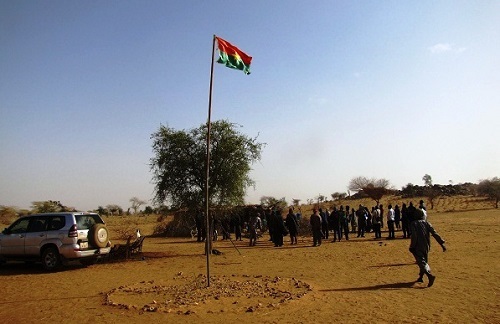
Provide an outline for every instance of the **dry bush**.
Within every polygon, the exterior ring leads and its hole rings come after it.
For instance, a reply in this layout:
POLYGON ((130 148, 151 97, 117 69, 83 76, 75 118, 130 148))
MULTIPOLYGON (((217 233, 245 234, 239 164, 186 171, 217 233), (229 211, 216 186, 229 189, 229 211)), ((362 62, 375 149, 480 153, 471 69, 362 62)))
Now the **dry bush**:
POLYGON ((5 206, 0 206, 0 223, 2 224, 9 225, 16 219, 18 215, 15 209, 11 207, 5 206))
POLYGON ((195 224, 193 220, 185 215, 181 213, 171 217, 163 218, 162 222, 155 226, 153 234, 158 236, 179 237, 189 237, 192 229, 195 228, 195 224))
POLYGON ((156 215, 144 216, 140 216, 130 215, 128 216, 108 216, 102 217, 105 221, 113 239, 120 240, 127 240, 129 236, 135 237, 137 229, 139 229, 142 235, 152 235, 154 226, 157 224, 156 215))

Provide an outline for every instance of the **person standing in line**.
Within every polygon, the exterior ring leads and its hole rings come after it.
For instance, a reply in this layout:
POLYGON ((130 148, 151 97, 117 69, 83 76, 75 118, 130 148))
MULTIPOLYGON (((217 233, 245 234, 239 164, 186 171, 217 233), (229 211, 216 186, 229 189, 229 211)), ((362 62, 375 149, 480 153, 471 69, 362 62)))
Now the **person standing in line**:
POLYGON ((419 208, 425 210, 426 210, 425 204, 423 200, 420 200, 419 203, 419 208))
POLYGON ((357 221, 356 217, 355 210, 354 208, 351 209, 350 218, 350 222, 352 230, 352 233, 356 234, 357 232, 357 221))
POLYGON ((398 230, 402 227, 400 227, 401 215, 401 211, 398 204, 394 208, 395 224, 396 230, 398 230))
POLYGON ((372 220, 372 227, 375 234, 375 239, 380 238, 381 238, 381 221, 380 212, 378 208, 376 207, 372 207, 372 214, 371 212, 372 220))
POLYGON ((340 241, 341 241, 342 236, 340 224, 340 212, 338 211, 336 206, 334 206, 332 211, 331 214, 332 217, 331 218, 333 222, 332 226, 333 230, 334 238, 332 242, 340 241))
POLYGON ((242 240, 242 235, 241 218, 239 214, 235 212, 232 216, 231 219, 231 227, 235 234, 235 240, 243 241, 242 240))
POLYGON ((310 218, 310 223, 312 232, 313 240, 313 246, 320 246, 322 242, 321 223, 321 218, 316 208, 313 208, 313 213, 310 218))
POLYGON ((384 209, 382 204, 380 204, 378 208, 379 211, 380 223, 381 228, 384 228, 384 209))
POLYGON ((328 209, 329 208, 325 208, 325 212, 324 210, 325 215, 325 219, 327 223, 325 228, 326 234, 324 232, 324 236, 325 234, 327 239, 329 238, 330 225, 329 223, 330 217, 330 213, 328 209))
POLYGON ((365 207, 360 204, 357 211, 356 210, 356 214, 358 222, 357 237, 364 237, 365 233, 366 221, 365 211, 365 207))
POLYGON ((321 218, 322 222, 322 238, 324 239, 328 239, 329 235, 328 223, 327 214, 324 212, 323 212, 322 208, 319 208, 319 214, 321 218))
POLYGON ((272 224, 273 222, 274 227, 273 232, 273 242, 275 247, 279 247, 283 246, 283 237, 288 234, 286 229, 282 215, 282 210, 280 209, 276 209, 273 214, 274 214, 272 224))
POLYGON ((250 235, 250 246, 256 246, 257 236, 258 235, 257 230, 262 230, 262 225, 260 215, 261 214, 257 212, 256 214, 252 214, 252 215, 249 220, 248 226, 248 230, 250 235))
POLYGON ((431 234, 441 246, 444 253, 446 250, 445 242, 435 230, 431 224, 425 220, 425 216, 422 209, 416 209, 415 216, 415 220, 410 224, 411 232, 411 240, 409 250, 413 255, 419 267, 419 276, 416 282, 423 283, 423 276, 427 274, 428 280, 428 288, 433 285, 436 278, 431 272, 431 269, 428 263, 428 254, 430 250, 430 236, 431 234))
POLYGON ((348 224, 349 224, 348 220, 348 216, 346 212, 344 211, 344 207, 342 206, 340 206, 339 214, 340 230, 340 236, 342 236, 342 232, 344 232, 345 238, 347 240, 349 240, 348 233, 349 235, 349 231, 348 224))
POLYGON ((387 224, 389 232, 388 240, 389 239, 395 239, 395 212, 392 208, 392 205, 390 204, 388 205, 387 218, 387 224))
POLYGON ((416 218, 416 209, 412 202, 410 202, 407 210, 408 212, 408 225, 409 223, 408 232, 409 230, 408 235, 411 236, 411 224, 416 218))
MULTIPOLYGON (((373 229, 372 216, 372 212, 367 208, 369 207, 365 207, 366 223, 366 227, 365 231, 366 233, 370 233, 373 229)), ((373 212, 373 209, 372 210, 373 212)))
POLYGON ((289 213, 287 214, 285 222, 290 236, 291 242, 292 245, 297 244, 298 226, 297 220, 295 215, 293 212, 293 208, 289 208, 289 213))
POLYGON ((403 234, 403 238, 408 238, 410 237, 409 232, 409 224, 408 211, 407 207, 405 203, 402 204, 401 215, 402 228, 403 234))
POLYGON ((195 221, 196 225, 197 237, 197 242, 201 242, 205 240, 205 228, 204 223, 205 219, 205 215, 203 211, 198 211, 200 212, 197 212, 195 221))
POLYGON ((423 201, 424 200, 420 200, 419 205, 419 209, 422 210, 422 211, 424 215, 424 219, 427 220, 427 214, 425 205, 423 201))
POLYGON ((269 233, 269 241, 273 241, 273 233, 274 227, 272 211, 270 207, 267 207, 265 211, 265 215, 266 225, 268 229, 269 233))

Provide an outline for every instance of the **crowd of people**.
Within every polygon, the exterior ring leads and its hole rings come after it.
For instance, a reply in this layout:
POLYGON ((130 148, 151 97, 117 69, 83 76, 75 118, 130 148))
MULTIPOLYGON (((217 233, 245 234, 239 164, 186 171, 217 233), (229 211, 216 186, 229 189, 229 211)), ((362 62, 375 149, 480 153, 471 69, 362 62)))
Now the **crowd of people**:
MULTIPOLYGON (((332 235, 331 242, 339 242, 343 240, 349 240, 349 236, 356 235, 356 238, 363 238, 369 233, 373 233, 376 240, 382 239, 382 228, 387 227, 387 239, 391 240, 396 238, 396 231, 402 231, 402 238, 411 238, 409 251, 413 254, 420 270, 417 282, 423 282, 423 276, 427 275, 429 281, 428 286, 433 286, 436 277, 431 274, 430 268, 427 262, 430 248, 430 234, 434 237, 445 252, 446 250, 445 242, 437 233, 427 219, 425 203, 421 200, 416 208, 411 201, 407 206, 404 202, 401 208, 397 205, 389 204, 386 210, 382 204, 378 204, 370 208, 360 204, 357 209, 346 206, 334 206, 330 209, 314 208, 309 220, 309 224, 314 246, 320 246, 324 240, 329 240, 332 235)), ((266 228, 269 234, 269 240, 277 247, 283 246, 285 237, 289 235, 291 245, 298 244, 297 239, 302 222, 300 213, 294 213, 293 208, 289 208, 287 215, 283 217, 282 210, 278 209, 267 208, 250 213, 243 221, 240 216, 236 215, 218 225, 216 220, 213 220, 213 239, 217 240, 217 225, 222 232, 222 239, 231 239, 230 233, 235 233, 236 240, 242 240, 242 233, 245 229, 250 240, 249 246, 255 246, 258 238, 266 228)), ((199 227, 198 241, 203 241, 205 237, 201 222, 196 222, 199 227)))
MULTIPOLYGON (((366 233, 374 233, 374 238, 378 239, 382 238, 382 228, 387 224, 388 234, 387 239, 396 239, 396 231, 402 230, 402 238, 410 238, 411 232, 410 227, 410 223, 416 219, 417 209, 411 201, 408 206, 403 202, 401 209, 398 204, 393 207, 390 203, 385 211, 383 204, 374 205, 371 209, 360 204, 357 209, 352 208, 349 206, 332 207, 331 211, 315 208, 311 217, 310 224, 313 237, 313 245, 320 245, 322 239, 329 239, 330 233, 334 236, 332 242, 341 241, 342 239, 349 240, 349 234, 353 235, 357 234, 356 238, 365 237, 366 233)), ((418 208, 425 212, 425 205, 421 200, 418 208)))
MULTIPOLYGON (((367 233, 373 233, 375 239, 382 239, 382 229, 387 228, 387 239, 395 239, 397 230, 402 232, 402 238, 410 238, 411 234, 410 223, 416 219, 417 210, 423 210, 426 217, 426 209, 423 201, 421 200, 417 209, 411 201, 408 206, 404 202, 401 208, 397 204, 393 207, 391 203, 385 208, 381 203, 369 208, 360 204, 357 209, 349 206, 333 206, 330 210, 321 208, 314 208, 309 221, 310 228, 313 238, 313 245, 320 245, 323 241, 331 239, 332 243, 351 239, 355 234, 357 238, 364 238, 367 233)), ((235 214, 222 220, 212 219, 212 230, 213 240, 217 240, 221 235, 223 239, 231 239, 231 233, 235 234, 235 239, 241 241, 243 233, 246 232, 249 238, 256 238, 267 230, 270 239, 277 248, 284 245, 284 237, 290 236, 290 244, 297 244, 297 238, 300 232, 304 235, 304 224, 301 220, 301 213, 294 213, 294 208, 289 208, 288 212, 284 217, 281 208, 270 208, 256 210, 245 217, 235 214)), ((197 241, 205 241, 205 228, 204 215, 202 211, 196 219, 197 235, 197 241)), ((251 240, 250 245, 255 245, 255 240, 251 240)))

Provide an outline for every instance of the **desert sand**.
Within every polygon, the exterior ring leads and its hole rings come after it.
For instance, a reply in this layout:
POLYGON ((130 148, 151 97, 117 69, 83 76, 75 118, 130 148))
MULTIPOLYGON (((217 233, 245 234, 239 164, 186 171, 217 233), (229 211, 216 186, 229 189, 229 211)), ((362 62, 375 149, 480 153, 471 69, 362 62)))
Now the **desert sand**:
MULTIPOLYGON (((409 241, 398 231, 396 240, 386 240, 387 232, 383 231, 383 239, 374 240, 374 233, 368 233, 365 238, 357 238, 353 234, 350 240, 332 243, 330 239, 318 247, 312 247, 311 236, 299 237, 298 245, 290 245, 288 236, 283 247, 274 247, 265 232, 255 247, 249 247, 247 238, 240 241, 216 241, 213 246, 223 254, 210 256, 210 287, 207 287, 207 259, 204 253, 204 244, 188 238, 147 237, 144 242, 143 253, 128 260, 100 263, 87 267, 74 263, 55 273, 45 273, 39 264, 10 263, 0 267, 0 317, 3 323, 135 323, 152 322, 179 323, 251 323, 334 323, 387 322, 410 323, 426 322, 437 323, 500 323, 500 234, 500 210, 490 208, 478 209, 473 206, 458 206, 445 208, 438 204, 434 210, 429 210, 429 220, 447 243, 448 251, 443 253, 436 241, 432 246, 429 263, 437 278, 433 287, 427 288, 427 278, 424 283, 416 283, 418 268, 408 249, 409 241)), ((145 218, 137 222, 145 235, 151 235, 154 221, 145 218)), ((111 220, 108 224, 113 234, 113 225, 111 220)))

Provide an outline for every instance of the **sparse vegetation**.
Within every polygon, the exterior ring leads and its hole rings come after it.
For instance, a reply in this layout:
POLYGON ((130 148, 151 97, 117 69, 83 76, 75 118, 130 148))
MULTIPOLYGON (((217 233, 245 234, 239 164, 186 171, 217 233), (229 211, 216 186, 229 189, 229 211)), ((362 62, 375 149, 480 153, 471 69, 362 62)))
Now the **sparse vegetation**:
POLYGON ((376 204, 378 205, 383 196, 391 193, 390 183, 389 180, 381 178, 382 179, 374 179, 376 178, 369 179, 365 177, 354 177, 350 182, 348 187, 350 191, 361 192, 367 196, 375 200, 376 204))
POLYGON ((477 191, 479 194, 487 197, 494 202, 495 208, 498 208, 498 206, 500 198, 500 178, 496 177, 493 177, 495 178, 483 180, 479 183, 477 187, 477 191))

